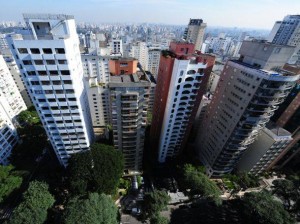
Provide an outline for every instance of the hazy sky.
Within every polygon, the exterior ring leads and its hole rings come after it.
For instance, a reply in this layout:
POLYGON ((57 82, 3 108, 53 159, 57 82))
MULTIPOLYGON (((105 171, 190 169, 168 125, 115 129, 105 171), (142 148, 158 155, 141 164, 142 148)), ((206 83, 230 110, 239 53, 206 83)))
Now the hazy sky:
POLYGON ((9 20, 22 21, 22 13, 61 13, 74 15, 77 22, 85 21, 94 23, 117 22, 147 22, 171 24, 186 25, 190 18, 201 18, 210 26, 241 27, 245 27, 271 29, 275 21, 282 20, 285 15, 290 14, 300 14, 300 0, 205 0, 112 0, 1 0, 0 17, 0 21, 9 20))

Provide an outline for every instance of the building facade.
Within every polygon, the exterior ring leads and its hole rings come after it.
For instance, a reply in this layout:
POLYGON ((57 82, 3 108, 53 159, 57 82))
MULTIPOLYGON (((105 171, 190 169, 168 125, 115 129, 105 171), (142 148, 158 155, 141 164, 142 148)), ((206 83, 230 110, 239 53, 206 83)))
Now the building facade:
POLYGON ((79 40, 76 31, 74 16, 64 15, 34 14, 24 14, 24 19, 26 23, 27 29, 20 31, 20 34, 12 35, 9 39, 11 50, 20 70, 27 89, 40 118, 59 161, 62 165, 66 166, 71 155, 77 153, 88 150, 90 145, 93 140, 93 131, 88 102, 87 94, 84 88, 83 76, 83 72, 79 48, 79 40))
POLYGON ((18 139, 16 127, 17 122, 16 118, 18 114, 22 111, 27 109, 26 105, 22 98, 5 62, 2 56, 0 54, 0 164, 5 165, 9 164, 8 158, 14 146, 18 143, 18 139))
POLYGON ((283 21, 276 22, 268 38, 269 41, 275 44, 294 46, 296 47, 294 53, 289 61, 290 64, 296 64, 300 65, 300 34, 299 36, 300 28, 300 15, 288 15, 284 17, 283 21))
POLYGON ((208 77, 212 69, 215 58, 209 55, 205 55, 200 53, 194 54, 194 44, 179 42, 172 42, 170 45, 170 51, 163 51, 161 57, 157 84, 156 89, 155 101, 153 111, 153 118, 151 128, 151 136, 154 147, 158 147, 158 161, 162 163, 168 158, 172 158, 178 155, 184 148, 202 97, 205 92, 206 85, 208 81, 208 77))
MULTIPOLYGON (((299 76, 286 72, 281 73, 266 69, 282 67, 289 56, 284 54, 282 57, 272 55, 280 51, 281 47, 276 45, 274 46, 261 42, 252 42, 252 48, 247 43, 246 48, 253 49, 249 52, 241 48, 241 56, 240 60, 236 60, 228 61, 220 77, 219 85, 205 114, 205 118, 198 132, 197 150, 200 161, 205 165, 209 176, 220 176, 231 172, 235 167, 244 152, 254 141, 260 132, 278 107, 285 99, 299 78, 299 76), (265 56, 267 49, 270 49, 269 56, 265 56), (271 58, 277 57, 276 63, 271 58)), ((288 48, 282 50, 284 53, 288 48)))
POLYGON ((131 46, 131 50, 129 55, 132 57, 137 59, 141 66, 142 66, 143 70, 148 70, 148 48, 146 43, 144 42, 137 42, 131 46))
POLYGON ((120 74, 112 73, 110 80, 109 86, 111 102, 111 115, 113 134, 113 140, 115 149, 121 151, 124 156, 125 162, 125 169, 131 174, 142 171, 142 164, 144 147, 145 131, 147 121, 148 105, 150 86, 150 81, 144 73, 139 71, 133 74, 120 74))
POLYGON ((148 71, 150 71, 152 75, 153 75, 156 80, 157 78, 159 65, 161 50, 156 48, 149 48, 148 53, 148 71))
POLYGON ((190 19, 188 26, 185 31, 184 36, 183 38, 187 41, 192 43, 195 44, 195 50, 201 51, 202 45, 203 44, 204 32, 207 25, 203 21, 202 19, 190 19))
POLYGON ((91 116, 94 132, 96 138, 101 138, 105 137, 106 128, 110 123, 111 116, 110 115, 110 96, 108 86, 110 74, 109 71, 109 64, 110 56, 103 56, 87 54, 82 54, 81 59, 83 67, 84 81, 90 107, 91 116))
POLYGON ((268 170, 271 164, 286 147, 292 140, 291 133, 282 128, 271 123, 266 126, 262 131, 257 138, 253 144, 251 144, 237 165, 237 170, 243 172, 248 172, 255 175, 259 175, 268 170))

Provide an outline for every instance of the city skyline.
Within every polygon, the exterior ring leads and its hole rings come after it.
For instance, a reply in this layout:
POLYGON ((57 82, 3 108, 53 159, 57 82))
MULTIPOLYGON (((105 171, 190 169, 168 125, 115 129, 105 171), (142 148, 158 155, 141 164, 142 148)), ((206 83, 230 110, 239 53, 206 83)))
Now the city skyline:
POLYGON ((47 2, 38 2, 34 0, 30 0, 20 8, 21 0, 15 1, 7 1, 2 3, 0 17, 0 21, 6 21, 11 20, 18 21, 22 21, 21 17, 22 13, 52 13, 73 14, 77 23, 84 22, 100 24, 109 22, 114 23, 133 23, 137 21, 148 23, 157 23, 175 25, 185 25, 190 18, 201 18, 210 26, 249 28, 264 29, 271 29, 275 21, 282 20, 285 15, 292 14, 299 14, 300 3, 295 0, 287 0, 284 5, 277 0, 265 0, 259 1, 257 0, 244 2, 235 0, 231 1, 223 0, 217 0, 213 3, 209 2, 190 0, 186 1, 176 0, 146 0, 142 2, 135 0, 115 0, 111 1, 103 0, 86 0, 88 1, 75 0, 71 2, 70 0, 60 1, 54 0, 50 6, 47 2), (60 11, 57 12, 57 5, 59 4, 60 11))

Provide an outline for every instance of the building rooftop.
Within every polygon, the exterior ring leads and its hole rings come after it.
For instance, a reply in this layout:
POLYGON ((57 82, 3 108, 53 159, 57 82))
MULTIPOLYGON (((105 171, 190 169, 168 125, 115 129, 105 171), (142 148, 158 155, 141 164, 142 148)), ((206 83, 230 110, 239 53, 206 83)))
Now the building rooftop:
POLYGON ((260 69, 259 67, 246 63, 243 62, 239 60, 229 60, 230 63, 230 61, 241 65, 251 69, 259 71, 263 74, 268 76, 269 77, 274 77, 272 78, 281 77, 294 77, 293 80, 295 79, 296 81, 299 77, 299 75, 297 75, 288 71, 280 69, 277 70, 279 71, 268 70, 260 69))
POLYGON ((150 85, 150 81, 146 78, 144 73, 140 71, 138 71, 134 74, 112 75, 110 77, 110 81, 109 86, 114 87, 123 87, 140 86, 148 86, 150 85))
POLYGON ((23 16, 24 20, 34 19, 43 20, 67 20, 74 19, 74 17, 73 15, 59 14, 50 14, 34 13, 30 14, 24 13, 23 16))
POLYGON ((290 137, 291 135, 292 134, 288 131, 278 126, 274 123, 273 122, 269 122, 266 126, 266 128, 270 131, 275 135, 279 137, 290 137))

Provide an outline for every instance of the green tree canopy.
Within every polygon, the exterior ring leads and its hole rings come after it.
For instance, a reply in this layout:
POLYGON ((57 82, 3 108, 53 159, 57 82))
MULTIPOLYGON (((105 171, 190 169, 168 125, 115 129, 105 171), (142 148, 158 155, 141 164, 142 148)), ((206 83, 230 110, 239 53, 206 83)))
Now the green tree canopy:
POLYGON ((9 223, 13 224, 36 223, 34 224, 44 223, 47 218, 47 212, 50 207, 54 204, 55 200, 53 196, 49 193, 47 184, 42 182, 36 181, 32 181, 34 182, 30 182, 28 189, 24 192, 22 201, 19 205, 14 211, 11 218, 9 223))
POLYGON ((115 150, 112 146, 101 144, 96 144, 91 145, 91 150, 83 153, 73 155, 70 159, 68 168, 70 176, 70 182, 71 188, 74 193, 82 193, 88 191, 109 194, 113 194, 115 191, 118 185, 124 169, 124 162, 123 155, 119 151, 115 150))
POLYGON ((156 216, 158 217, 154 217, 150 219, 150 224, 168 224, 169 222, 168 218, 164 217, 160 215, 156 216))
POLYGON ((142 206, 143 217, 141 217, 145 220, 149 218, 156 219, 160 215, 159 213, 166 208, 171 198, 170 197, 165 191, 154 190, 153 192, 145 194, 144 200, 142 206))
POLYGON ((288 211, 293 211, 297 213, 297 207, 299 204, 300 195, 299 194, 299 187, 297 187, 297 183, 294 181, 286 179, 277 179, 272 182, 273 186, 272 187, 272 192, 282 200, 283 200, 286 207, 288 211))
POLYGON ((220 198, 221 192, 216 183, 212 181, 204 174, 202 169, 198 169, 192 165, 190 164, 185 164, 183 169, 183 173, 185 185, 186 189, 189 189, 188 195, 192 198, 203 197, 212 199, 216 204, 221 204, 221 200, 220 198))
POLYGON ((65 211, 64 216, 64 224, 74 224, 78 223, 91 224, 118 224, 117 215, 118 211, 114 203, 110 197, 104 194, 91 193, 87 196, 79 197, 78 196, 70 200, 65 211))
POLYGON ((273 199, 272 195, 266 191, 256 192, 246 193, 242 199, 243 205, 243 211, 247 221, 252 224, 254 223, 261 224, 291 224, 295 222, 288 212, 284 210, 283 205, 278 201, 273 199))
POLYGON ((38 114, 35 110, 34 107, 30 107, 30 108, 26 110, 19 113, 18 117, 18 121, 19 121, 21 125, 34 125, 40 123, 40 120, 38 114))
POLYGON ((15 190, 19 188, 21 186, 22 182, 22 177, 16 175, 15 176, 13 171, 14 167, 10 165, 8 166, 0 166, 0 202, 1 202, 15 190))

